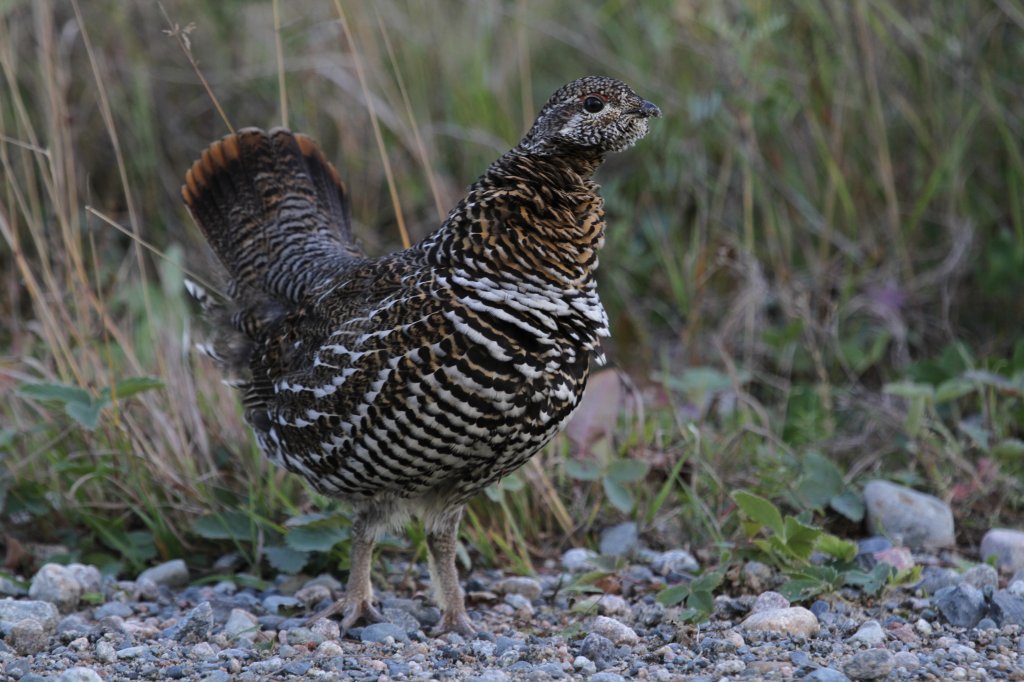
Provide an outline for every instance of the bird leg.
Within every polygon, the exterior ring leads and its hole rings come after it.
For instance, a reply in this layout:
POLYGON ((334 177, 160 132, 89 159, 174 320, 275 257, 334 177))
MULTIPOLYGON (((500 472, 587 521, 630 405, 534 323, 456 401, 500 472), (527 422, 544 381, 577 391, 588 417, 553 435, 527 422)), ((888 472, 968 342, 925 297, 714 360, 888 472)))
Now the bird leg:
POLYGON ((442 620, 431 634, 437 636, 449 632, 456 632, 462 635, 471 636, 476 632, 467 614, 456 565, 456 551, 457 533, 462 514, 462 505, 454 509, 448 510, 427 523, 427 542, 430 574, 435 593, 435 598, 443 610, 442 620))
POLYGON ((329 607, 308 619, 305 623, 310 624, 321 618, 327 618, 341 612, 343 616, 340 626, 343 634, 360 621, 380 622, 385 619, 373 604, 373 590, 371 582, 371 563, 375 541, 376 530, 369 525, 364 515, 357 515, 352 526, 352 543, 350 555, 350 570, 345 595, 329 607))

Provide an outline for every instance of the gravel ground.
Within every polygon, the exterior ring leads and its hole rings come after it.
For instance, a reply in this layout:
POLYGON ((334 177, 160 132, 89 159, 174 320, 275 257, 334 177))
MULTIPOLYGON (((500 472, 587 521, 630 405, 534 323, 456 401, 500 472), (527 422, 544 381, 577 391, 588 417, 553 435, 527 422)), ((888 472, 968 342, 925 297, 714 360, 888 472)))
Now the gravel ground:
MULTIPOLYGON (((305 627, 304 617, 340 594, 340 584, 330 576, 302 579, 282 577, 269 589, 238 588, 232 581, 206 586, 176 586, 189 579, 183 562, 169 562, 127 582, 102 579, 93 567, 47 565, 36 574, 29 593, 0 600, 0 662, 6 679, 34 682, 45 680, 195 679, 208 681, 281 679, 376 680, 514 680, 587 679, 597 682, 637 679, 661 680, 792 679, 827 681, 882 679, 970 680, 1024 679, 1024 639, 1018 618, 1024 611, 1024 580, 1000 591, 997 571, 983 564, 961 574, 939 566, 940 557, 914 554, 914 560, 929 564, 918 587, 894 589, 876 601, 845 592, 803 607, 793 607, 774 591, 718 597, 712 621, 698 629, 680 624, 675 610, 660 607, 653 597, 665 585, 684 580, 696 564, 686 552, 640 552, 606 583, 609 593, 593 596, 566 589, 592 562, 597 553, 575 548, 536 578, 507 576, 499 572, 474 572, 465 579, 471 614, 480 633, 470 640, 451 634, 435 639, 426 634, 441 614, 424 595, 428 583, 425 566, 392 564, 387 587, 379 593, 387 622, 353 629, 342 639, 336 622, 323 620, 305 627), (949 619, 979 618, 974 627, 955 627, 949 619), (92 592, 103 596, 80 604, 81 595, 92 592)), ((776 578, 765 565, 747 564, 731 593, 769 584, 776 578)), ((870 550, 885 551, 886 541, 874 537, 867 544, 870 550)), ((0 589, 19 592, 8 583, 0 589)))

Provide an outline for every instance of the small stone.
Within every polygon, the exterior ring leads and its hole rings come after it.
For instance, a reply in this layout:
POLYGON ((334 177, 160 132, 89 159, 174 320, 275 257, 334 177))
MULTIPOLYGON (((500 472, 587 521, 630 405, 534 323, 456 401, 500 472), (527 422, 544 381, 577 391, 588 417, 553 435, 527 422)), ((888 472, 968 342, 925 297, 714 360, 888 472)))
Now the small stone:
POLYGON ((312 663, 308 661, 293 661, 284 666, 282 672, 299 677, 304 676, 312 666, 312 663))
POLYGON ((183 560, 179 559, 175 559, 158 565, 145 570, 138 577, 136 581, 137 583, 145 580, 149 580, 158 585, 179 586, 187 584, 189 580, 189 572, 187 566, 183 560))
POLYGON ((1008 590, 997 590, 992 596, 991 610, 992 616, 1001 627, 1012 625, 1024 626, 1024 597, 1013 593, 1008 590))
POLYGON ((790 604, 789 600, 779 593, 772 591, 766 591, 758 596, 751 610, 754 613, 767 610, 788 608, 790 604))
POLYGON ((96 643, 95 652, 96 659, 104 663, 113 663, 117 658, 117 653, 112 643, 106 640, 102 640, 96 643))
POLYGON ((564 553, 562 559, 562 565, 565 570, 571 573, 582 573, 592 571, 597 569, 597 560, 599 555, 592 550, 584 548, 571 548, 564 553))
POLYGON ((990 557, 995 557, 998 566, 1008 572, 1024 571, 1024 531, 1001 528, 988 530, 980 544, 980 555, 982 559, 987 561, 990 557))
POLYGON ((514 594, 521 595, 531 601, 541 598, 542 592, 542 586, 536 579, 528 577, 522 577, 516 576, 503 579, 494 586, 495 591, 501 594, 514 594))
POLYGON ((81 616, 77 614, 69 614, 60 620, 56 628, 57 635, 64 641, 90 636, 94 632, 94 628, 81 616))
POLYGON ((60 676, 56 678, 56 682, 103 682, 101 677, 94 669, 83 667, 73 667, 64 671, 60 676))
POLYGON ((116 655, 118 659, 132 659, 140 657, 146 654, 150 649, 146 646, 142 646, 140 645, 117 650, 116 655))
POLYGON ((341 638, 340 625, 336 621, 328 619, 320 618, 309 627, 314 636, 321 639, 318 641, 331 640, 337 640, 341 638))
POLYGON ((883 648, 878 648, 858 651, 844 667, 844 671, 849 678, 856 680, 872 680, 884 678, 890 673, 894 665, 892 653, 883 648))
POLYGON ((509 682, 510 678, 508 674, 501 670, 497 669, 487 669, 480 672, 480 674, 476 676, 467 678, 467 682, 509 682))
POLYGON ((252 614, 242 609, 234 608, 231 612, 228 619, 223 628, 223 634, 231 639, 245 639, 251 642, 259 631, 259 624, 257 618, 252 614))
POLYGON ((1016 579, 1012 579, 1009 583, 1007 587, 1007 591, 1015 596, 1024 597, 1024 580, 1016 579))
POLYGON ((634 522, 625 522, 603 530, 599 547, 601 555, 615 557, 623 557, 630 556, 638 549, 639 543, 638 525, 634 522))
POLYGON ((62 612, 70 612, 76 608, 82 595, 82 587, 64 565, 49 563, 43 565, 32 578, 29 593, 30 598, 52 603, 62 612))
POLYGON ((21 597, 27 595, 27 590, 20 585, 3 576, 0 576, 0 596, 21 597))
POLYGON ((827 667, 823 667, 813 671, 801 678, 802 682, 849 682, 849 677, 837 670, 827 667))
POLYGON ((851 643, 859 643, 867 647, 874 647, 886 641, 886 634, 879 623, 875 620, 868 620, 860 626, 856 633, 846 640, 851 643))
POLYGON ((88 637, 80 637, 69 642, 68 647, 73 650, 81 652, 87 650, 90 643, 88 637))
POLYGON ((992 619, 987 617, 983 617, 977 624, 976 628, 980 630, 995 630, 999 628, 999 625, 992 619))
POLYGON ((43 627, 37 620, 23 619, 14 624, 6 638, 7 643, 14 648, 15 652, 24 656, 36 654, 46 648, 48 637, 43 627))
POLYGON ((700 568, 699 564, 692 554, 684 549, 673 549, 663 552, 653 553, 648 562, 655 573, 663 576, 673 573, 680 574, 696 572, 700 568))
POLYGON ((344 653, 344 649, 335 641, 328 640, 320 644, 315 651, 314 654, 316 658, 332 658, 338 656, 342 656, 344 653))
POLYGON ((933 601, 936 606, 949 623, 955 626, 969 628, 974 627, 984 615, 986 607, 984 596, 981 590, 968 583, 962 583, 957 585, 943 588, 935 593, 933 601))
POLYGON ((93 610, 93 619, 98 620, 112 616, 117 616, 121 618, 128 618, 134 615, 132 607, 127 604, 122 602, 113 601, 101 605, 93 610))
POLYGON ((290 596, 278 595, 271 595, 264 599, 262 603, 263 607, 268 613, 276 615, 287 615, 300 609, 302 604, 299 599, 290 596))
POLYGON ((601 615, 606 615, 610 616, 627 614, 631 613, 631 608, 629 604, 623 597, 613 594, 599 595, 596 604, 598 611, 601 615))
POLYGON ((896 539, 908 547, 918 549, 931 549, 949 547, 955 544, 953 515, 950 506, 938 498, 885 480, 872 480, 864 487, 864 495, 868 527, 873 533, 896 539))
POLYGON ((950 586, 955 585, 960 582, 960 575, 955 571, 948 568, 932 566, 926 566, 922 571, 922 576, 920 582, 915 586, 917 590, 928 595, 933 595, 941 589, 950 586))
POLYGON ((592 661, 597 669, 602 669, 614 663, 616 659, 616 646, 611 640, 604 636, 595 632, 591 632, 581 642, 579 651, 581 657, 585 657, 588 661, 592 661))
POLYGON ((987 564, 979 564, 972 567, 963 573, 960 578, 961 582, 967 583, 979 589, 989 586, 994 589, 998 586, 999 578, 998 573, 995 568, 987 564))
POLYGON ((761 562, 752 560, 745 563, 741 570, 741 578, 743 582, 747 587, 756 592, 762 592, 767 587, 771 585, 775 577, 774 573, 768 565, 761 562))
POLYGON ((909 651, 899 651, 894 654, 893 659, 893 668, 903 668, 909 672, 916 670, 921 665, 917 655, 909 651))
POLYGON ((191 609, 174 635, 174 639, 180 642, 189 643, 206 640, 213 628, 214 622, 212 607, 208 601, 204 601, 191 609))
POLYGON ((874 553, 873 557, 877 562, 887 564, 899 571, 905 571, 913 568, 915 566, 911 550, 907 547, 899 546, 901 547, 893 547, 874 553))
POLYGON ((294 597, 308 607, 312 607, 321 602, 331 598, 331 591, 324 585, 319 584, 313 585, 307 584, 295 592, 294 597))
POLYGON ((189 657, 196 660, 211 660, 217 657, 217 652, 211 643, 207 642, 199 642, 192 647, 188 652, 189 657))
POLYGON ((521 594, 506 594, 504 601, 515 610, 517 616, 521 618, 528 618, 532 617, 534 613, 534 609, 530 600, 521 594))
POLYGON ((633 629, 613 618, 598 615, 593 619, 591 626, 591 631, 604 636, 617 645, 626 645, 633 646, 640 640, 633 629))
POLYGON ((769 609, 752 613, 741 624, 744 629, 750 631, 762 631, 783 633, 799 637, 812 637, 818 633, 820 626, 816 617, 808 609, 801 607, 788 607, 790 608, 769 609))
POLYGON ((223 670, 213 670, 204 676, 199 678, 198 682, 229 682, 230 678, 229 673, 223 670))
POLYGON ((745 670, 746 664, 740 659, 729 659, 721 660, 714 666, 713 670, 716 675, 725 677, 739 674, 745 670))
POLYGON ((608 671, 600 672, 593 675, 589 678, 589 682, 625 682, 625 678, 621 675, 617 673, 608 671))
POLYGON ((80 586, 83 594, 88 593, 102 593, 102 575, 97 567, 78 563, 71 563, 65 567, 68 573, 80 586))
POLYGON ((597 668, 595 663, 587 657, 582 655, 577 655, 573 662, 573 668, 578 671, 585 674, 592 674, 596 672, 597 668))
POLYGON ((360 634, 361 641, 365 643, 384 643, 389 636, 394 642, 408 642, 409 638, 404 628, 391 623, 384 622, 382 623, 374 623, 363 628, 360 634))

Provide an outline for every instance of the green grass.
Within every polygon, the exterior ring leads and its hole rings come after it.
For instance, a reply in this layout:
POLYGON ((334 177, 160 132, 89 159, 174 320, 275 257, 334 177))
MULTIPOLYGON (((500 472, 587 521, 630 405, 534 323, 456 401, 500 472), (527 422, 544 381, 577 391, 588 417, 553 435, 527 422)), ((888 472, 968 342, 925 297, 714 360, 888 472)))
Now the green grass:
MULTIPOLYGON (((472 503, 462 539, 477 561, 527 570, 619 518, 636 517, 656 542, 722 548, 743 537, 730 492, 746 488, 841 531, 857 532, 842 515, 800 493, 821 452, 842 471, 844 490, 876 475, 904 480, 955 502, 961 539, 969 546, 990 523, 1019 524, 1022 513, 1024 353, 1024 163, 1023 4, 953 2, 602 2, 583 5, 518 2, 342 2, 346 32, 333 2, 281 3, 278 34, 271 2, 166 2, 170 26, 155 3, 11 1, 0 4, 0 369, 0 516, 9 544, 61 544, 69 553, 128 573, 155 559, 186 555, 200 569, 232 542, 259 571, 266 547, 305 547, 284 521, 323 508, 327 527, 345 526, 344 509, 267 464, 255 450, 230 390, 190 345, 204 335, 182 291, 182 264, 204 273, 209 263, 177 193, 184 171, 206 145, 229 131, 192 66, 196 63, 232 126, 288 124, 318 138, 349 184, 359 236, 372 254, 399 247, 401 222, 415 240, 428 233, 486 164, 516 141, 553 88, 582 74, 603 73, 623 78, 666 112, 643 143, 601 171, 609 223, 599 282, 614 328, 608 356, 631 380, 617 426, 587 449, 562 436, 501 489, 472 503), (196 519, 228 514, 246 521, 226 538, 196 531, 196 519), (74 388, 78 407, 15 389, 36 382, 74 388), (133 377, 154 377, 162 385, 126 397, 102 393, 133 377)), ((343 543, 333 553, 315 552, 306 568, 344 560, 343 543)), ((421 550, 416 531, 400 552, 421 550)))

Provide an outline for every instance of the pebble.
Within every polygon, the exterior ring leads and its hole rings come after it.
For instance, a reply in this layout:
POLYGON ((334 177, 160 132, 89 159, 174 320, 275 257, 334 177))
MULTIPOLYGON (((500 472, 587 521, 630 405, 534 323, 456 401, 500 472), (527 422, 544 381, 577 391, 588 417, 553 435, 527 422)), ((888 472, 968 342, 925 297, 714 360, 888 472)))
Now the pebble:
POLYGON ((136 582, 141 582, 147 580, 159 585, 175 586, 179 586, 187 584, 189 580, 189 572, 187 566, 184 561, 180 559, 176 559, 158 565, 145 570, 138 577, 136 582))
POLYGON ((769 609, 753 612, 741 624, 744 629, 751 632, 772 632, 781 633, 803 638, 812 637, 818 633, 820 625, 814 614, 806 608, 799 607, 769 609))
POLYGON ((516 576, 503 579, 495 584, 494 589, 498 594, 513 594, 520 595, 531 601, 541 598, 542 592, 542 586, 536 579, 528 577, 520 577, 516 576))
POLYGON ((1007 590, 998 590, 993 593, 991 601, 991 613, 997 624, 1002 627, 1013 625, 1024 627, 1024 597, 1007 590))
POLYGON ((393 642, 408 642, 409 638, 406 633, 405 629, 392 623, 383 622, 369 625, 363 628, 360 634, 360 640, 365 643, 385 643, 389 637, 393 642))
POLYGON ((843 672, 850 678, 854 680, 874 680, 887 677, 894 667, 894 655, 886 649, 875 648, 857 652, 843 668, 843 672))
POLYGON ((256 617, 244 609, 236 608, 232 609, 223 629, 223 634, 231 639, 249 639, 251 642, 259 631, 259 623, 256 617))
POLYGON ((980 544, 980 555, 983 561, 995 556, 998 567, 1008 572, 1024 571, 1024 531, 1012 529, 998 528, 990 530, 984 535, 980 544))
POLYGON ((848 638, 847 642, 858 643, 868 647, 874 647, 886 641, 886 634, 877 620, 868 620, 860 626, 856 633, 848 638))
POLYGON ((955 626, 969 628, 975 626, 985 614, 986 606, 984 595, 978 588, 968 583, 961 583, 956 585, 943 588, 936 592, 933 601, 939 610, 949 623, 955 626))
POLYGON ((955 542, 953 513, 951 507, 936 497, 884 480, 872 480, 865 485, 864 494, 868 527, 873 533, 896 539, 902 544, 914 549, 934 549, 953 546, 955 542))
POLYGON ((568 550, 563 554, 562 561, 562 565, 565 570, 571 573, 583 573, 595 570, 597 569, 597 560, 599 555, 592 550, 584 548, 573 548, 568 550))
POLYGON ((29 589, 29 598, 52 603, 62 612, 66 613, 74 610, 77 606, 82 594, 82 587, 73 574, 66 566, 52 563, 47 563, 42 566, 33 577, 29 589))
POLYGON ((695 557, 689 552, 683 549, 672 549, 664 552, 650 553, 647 560, 654 572, 660 575, 665 576, 672 573, 679 574, 691 573, 699 570, 700 566, 695 557))
POLYGON ((893 668, 902 668, 910 672, 912 672, 920 666, 920 661, 917 655, 909 651, 898 651, 893 656, 893 668))
POLYGON ((775 578, 775 574, 771 568, 767 564, 754 560, 745 562, 741 570, 741 577, 743 584, 747 586, 752 591, 760 593, 773 583, 775 578))
POLYGON ((801 678, 803 682, 849 682, 849 678, 841 672, 829 667, 823 667, 813 671, 801 678))
POLYGON ((51 631, 57 626, 59 619, 59 612, 54 605, 46 601, 24 600, 18 600, 11 598, 0 599, 0 632, 7 633, 16 622, 27 619, 38 622, 45 631, 51 631))
POLYGON ((789 600, 779 593, 772 591, 767 591, 758 596, 751 610, 754 613, 761 611, 781 609, 789 608, 790 604, 789 600))
POLYGON ((41 651, 46 647, 48 638, 44 629, 38 621, 29 619, 22 619, 14 624, 6 638, 7 643, 14 648, 16 653, 27 656, 35 654, 41 651))
POLYGON ((618 645, 624 644, 631 646, 636 644, 639 640, 638 636, 633 629, 614 618, 599 615, 595 617, 591 624, 590 631, 602 635, 618 645))
POLYGON ((639 536, 638 527, 635 522, 624 522, 606 529, 601 534, 599 549, 601 555, 613 557, 628 557, 633 555, 639 547, 639 536))
POLYGON ((999 576, 995 568, 987 564, 977 564, 963 573, 960 578, 960 582, 969 584, 979 589, 987 587, 995 588, 998 586, 999 576))
POLYGON ((179 642, 188 643, 197 642, 207 639, 213 628, 214 622, 212 606, 209 601, 203 601, 189 612, 174 634, 174 638, 179 642))
POLYGON ((101 677, 94 669, 83 667, 73 667, 63 672, 56 678, 56 682, 103 682, 101 677))

